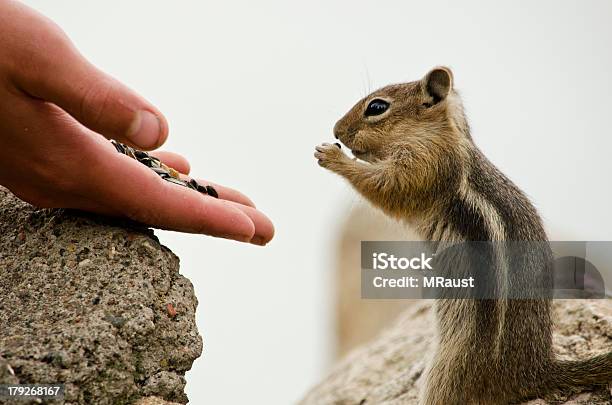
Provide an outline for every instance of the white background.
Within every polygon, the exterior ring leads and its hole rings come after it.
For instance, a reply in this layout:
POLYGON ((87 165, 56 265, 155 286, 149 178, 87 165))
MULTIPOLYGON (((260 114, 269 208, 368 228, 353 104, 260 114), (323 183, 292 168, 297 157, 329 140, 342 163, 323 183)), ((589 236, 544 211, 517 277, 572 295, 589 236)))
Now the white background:
POLYGON ((386 83, 419 79, 433 65, 446 64, 454 70, 457 88, 462 92, 475 139, 487 155, 531 196, 557 238, 612 240, 612 222, 610 211, 612 57, 612 1, 368 1, 102 1, 27 1, 60 24, 89 59, 148 98, 162 110, 170 122, 171 136, 164 148, 182 153, 190 159, 194 174, 236 187, 247 193, 274 220, 278 235, 266 249, 200 236, 158 232, 162 241, 181 257, 181 272, 192 280, 200 302, 197 321, 204 340, 204 353, 188 374, 187 393, 194 404, 282 404, 294 402, 327 371, 333 354, 333 320, 331 314, 332 249, 338 221, 346 217, 357 197, 344 182, 320 169, 311 155, 316 143, 332 140, 331 126, 359 97, 386 83))

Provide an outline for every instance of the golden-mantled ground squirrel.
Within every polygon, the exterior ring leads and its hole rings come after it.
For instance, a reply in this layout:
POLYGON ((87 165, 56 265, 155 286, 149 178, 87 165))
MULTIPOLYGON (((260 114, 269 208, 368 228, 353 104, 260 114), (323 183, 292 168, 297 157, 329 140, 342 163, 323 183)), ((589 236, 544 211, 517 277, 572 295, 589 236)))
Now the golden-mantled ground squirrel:
MULTIPOLYGON (((348 158, 337 144, 323 144, 316 148, 315 156, 320 165, 346 178, 359 193, 390 216, 411 223, 425 240, 454 243, 464 241, 547 241, 546 235, 537 212, 524 194, 487 159, 473 142, 459 95, 453 88, 453 75, 448 68, 438 66, 418 81, 384 87, 359 101, 334 127, 334 135, 350 149, 359 160, 348 158)), ((505 404, 562 391, 574 390, 584 386, 606 384, 612 380, 612 352, 581 361, 562 361, 555 359, 552 349, 550 298, 546 297, 527 299, 501 299, 436 300, 436 312, 438 328, 436 350, 426 371, 421 403, 425 405, 505 404)))

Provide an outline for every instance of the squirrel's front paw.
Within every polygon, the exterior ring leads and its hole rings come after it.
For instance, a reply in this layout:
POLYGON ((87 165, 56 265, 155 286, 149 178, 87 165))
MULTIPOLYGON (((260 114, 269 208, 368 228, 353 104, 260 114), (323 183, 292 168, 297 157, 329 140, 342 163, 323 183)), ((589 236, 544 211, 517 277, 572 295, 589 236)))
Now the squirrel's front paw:
POLYGON ((331 169, 334 164, 348 158, 342 151, 339 143, 332 144, 324 143, 316 147, 316 151, 314 155, 318 160, 319 165, 326 168, 331 169))

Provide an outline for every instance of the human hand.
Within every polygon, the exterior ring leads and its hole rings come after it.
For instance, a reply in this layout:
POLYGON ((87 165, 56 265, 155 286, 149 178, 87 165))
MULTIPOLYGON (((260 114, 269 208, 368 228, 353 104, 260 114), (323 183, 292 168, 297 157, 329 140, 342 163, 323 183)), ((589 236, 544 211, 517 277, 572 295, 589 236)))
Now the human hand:
MULTIPOLYGON (((263 245, 273 238, 274 230, 271 221, 255 207, 249 199, 238 191, 198 179, 201 184, 213 184, 219 195, 217 199, 163 180, 151 170, 129 157, 119 154, 106 138, 111 138, 144 150, 154 150, 166 141, 169 126, 162 114, 148 102, 119 82, 100 71, 81 56, 61 29, 48 19, 16 1, 0 0, 0 182, 20 198, 40 207, 74 208, 114 216, 122 216, 154 227, 185 232, 200 233, 263 245)), ((168 152, 151 152, 166 164, 187 176, 190 164, 181 156, 168 152)))

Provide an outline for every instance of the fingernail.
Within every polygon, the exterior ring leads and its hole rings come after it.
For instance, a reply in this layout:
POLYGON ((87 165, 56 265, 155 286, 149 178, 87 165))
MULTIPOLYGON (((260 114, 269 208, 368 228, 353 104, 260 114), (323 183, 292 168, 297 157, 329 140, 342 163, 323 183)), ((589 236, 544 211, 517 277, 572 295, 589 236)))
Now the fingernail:
POLYGON ((266 243, 265 239, 259 236, 254 236, 250 241, 251 244, 253 244, 261 246, 265 246, 266 244, 266 243))
POLYGON ((136 113, 131 125, 126 136, 136 145, 143 148, 152 148, 158 145, 161 131, 161 126, 158 117, 150 112, 145 110, 141 110, 136 113))

